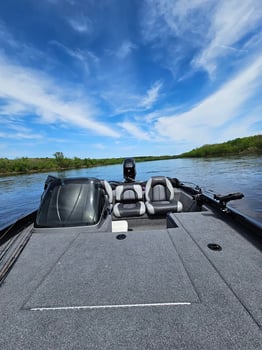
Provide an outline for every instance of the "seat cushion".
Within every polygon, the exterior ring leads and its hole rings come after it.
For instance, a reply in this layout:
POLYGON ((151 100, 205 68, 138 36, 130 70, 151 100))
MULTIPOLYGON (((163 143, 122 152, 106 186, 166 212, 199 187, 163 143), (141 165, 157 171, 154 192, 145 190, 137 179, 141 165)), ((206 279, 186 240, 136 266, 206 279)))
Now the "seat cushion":
POLYGON ((145 204, 141 201, 137 201, 139 202, 131 203, 117 203, 114 205, 113 212, 116 217, 125 217, 140 216, 144 214, 145 214, 145 204))
POLYGON ((175 201, 160 201, 152 202, 148 201, 145 203, 146 207, 146 209, 149 215, 161 215, 165 214, 169 212, 181 212, 183 208, 182 203, 174 200, 175 201))

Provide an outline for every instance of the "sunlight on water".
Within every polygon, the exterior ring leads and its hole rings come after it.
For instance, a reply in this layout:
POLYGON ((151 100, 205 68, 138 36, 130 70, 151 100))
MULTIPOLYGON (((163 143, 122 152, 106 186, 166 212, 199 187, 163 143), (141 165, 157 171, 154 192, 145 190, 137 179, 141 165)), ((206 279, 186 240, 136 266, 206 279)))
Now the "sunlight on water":
MULTIPOLYGON (((141 181, 148 180, 151 176, 162 175, 178 178, 181 182, 190 182, 199 185, 203 190, 223 194, 235 192, 243 192, 245 196, 242 200, 231 202, 233 207, 257 220, 262 221, 262 157, 247 157, 235 158, 196 159, 179 159, 136 163, 137 175, 136 180, 141 181)), ((64 177, 94 177, 102 179, 121 181, 123 177, 122 165, 113 165, 88 169, 73 170, 62 172, 55 172, 36 174, 13 176, 0 177, 0 191, 1 195, 0 210, 0 228, 5 226, 13 222, 18 218, 24 216, 37 208, 42 194, 45 180, 48 174, 64 177)))

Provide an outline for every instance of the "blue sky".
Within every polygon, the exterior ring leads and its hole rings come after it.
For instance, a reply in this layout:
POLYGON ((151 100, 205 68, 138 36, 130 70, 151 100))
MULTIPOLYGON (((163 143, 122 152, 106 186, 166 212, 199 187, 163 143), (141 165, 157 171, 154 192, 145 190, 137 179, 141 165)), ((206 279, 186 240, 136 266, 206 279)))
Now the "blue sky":
POLYGON ((262 134, 262 11, 261 0, 98 0, 9 0, 0 2, 0 157, 14 158, 23 156, 34 157, 51 157, 57 150, 69 157, 93 158, 177 154, 205 144, 223 142, 234 138, 262 134))

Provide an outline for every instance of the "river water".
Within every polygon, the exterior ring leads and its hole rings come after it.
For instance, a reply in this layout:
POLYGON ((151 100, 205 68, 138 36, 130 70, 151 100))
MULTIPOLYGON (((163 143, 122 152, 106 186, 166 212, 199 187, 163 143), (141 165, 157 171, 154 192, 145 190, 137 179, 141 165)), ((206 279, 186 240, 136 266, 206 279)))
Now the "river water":
MULTIPOLYGON (((245 214, 258 221, 262 222, 262 156, 247 156, 249 157, 228 158, 188 159, 177 159, 146 162, 136 164, 137 175, 136 180, 141 181, 148 180, 151 176, 160 175, 178 178, 181 182, 190 182, 200 186, 206 192, 223 194, 235 192, 242 192, 245 196, 243 199, 229 203, 230 205, 245 214)), ((54 172, 0 177, 0 229, 15 221, 17 219, 29 213, 38 207, 45 180, 48 174, 66 177, 96 177, 102 179, 122 181, 123 177, 122 165, 113 165, 86 169, 73 170, 62 172, 54 172)))

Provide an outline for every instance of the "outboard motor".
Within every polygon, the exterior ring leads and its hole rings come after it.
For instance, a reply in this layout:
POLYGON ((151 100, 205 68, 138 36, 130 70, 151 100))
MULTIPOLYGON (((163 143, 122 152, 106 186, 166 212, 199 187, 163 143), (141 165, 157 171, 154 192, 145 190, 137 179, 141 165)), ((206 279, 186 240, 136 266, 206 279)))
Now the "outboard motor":
POLYGON ((135 161, 133 158, 126 158, 123 163, 123 175, 125 179, 126 182, 131 182, 135 181, 136 174, 136 170, 135 161))

